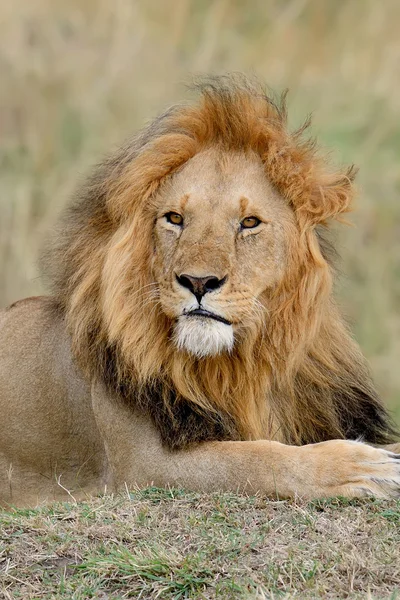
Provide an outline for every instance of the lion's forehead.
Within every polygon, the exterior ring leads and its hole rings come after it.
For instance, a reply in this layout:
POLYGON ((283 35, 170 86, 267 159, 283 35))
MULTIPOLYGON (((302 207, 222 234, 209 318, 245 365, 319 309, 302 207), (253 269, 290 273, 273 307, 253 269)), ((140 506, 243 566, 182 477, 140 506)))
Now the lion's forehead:
POLYGON ((243 199, 247 200, 247 207, 249 211, 263 212, 267 216, 271 217, 276 211, 280 212, 288 208, 285 202, 269 182, 260 159, 254 154, 247 154, 236 152, 228 153, 214 149, 199 153, 186 163, 182 169, 174 176, 164 201, 176 201, 184 198, 183 209, 186 214, 200 215, 203 220, 213 220, 217 213, 227 218, 237 216, 243 208, 243 199))

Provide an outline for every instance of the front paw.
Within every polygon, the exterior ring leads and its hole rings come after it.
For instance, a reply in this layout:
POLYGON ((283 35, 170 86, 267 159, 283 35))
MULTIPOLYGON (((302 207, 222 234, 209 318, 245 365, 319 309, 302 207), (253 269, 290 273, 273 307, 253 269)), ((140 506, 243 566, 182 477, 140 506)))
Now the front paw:
POLYGON ((314 497, 330 497, 334 496, 357 497, 374 496, 380 498, 400 498, 400 455, 384 449, 372 447, 364 443, 344 440, 334 440, 326 442, 301 447, 307 457, 306 461, 309 466, 311 478, 315 487, 314 497))

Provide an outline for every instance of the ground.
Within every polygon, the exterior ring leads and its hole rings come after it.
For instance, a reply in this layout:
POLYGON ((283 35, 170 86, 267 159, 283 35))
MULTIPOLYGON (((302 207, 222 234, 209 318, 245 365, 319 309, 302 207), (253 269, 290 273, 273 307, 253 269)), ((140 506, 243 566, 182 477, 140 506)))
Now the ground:
POLYGON ((365 598, 377 600, 400 598, 400 503, 373 500, 271 501, 259 496, 224 494, 205 495, 150 488, 117 496, 105 496, 78 503, 72 502, 29 510, 10 510, 0 514, 0 597, 7 599, 114 599, 121 598, 210 599, 219 598, 272 599, 365 598))

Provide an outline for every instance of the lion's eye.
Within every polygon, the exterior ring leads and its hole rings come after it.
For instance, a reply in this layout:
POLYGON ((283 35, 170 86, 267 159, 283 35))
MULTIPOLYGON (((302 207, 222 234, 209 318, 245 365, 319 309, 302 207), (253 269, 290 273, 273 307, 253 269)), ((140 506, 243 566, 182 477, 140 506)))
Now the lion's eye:
POLYGON ((260 224, 261 220, 255 217, 251 216, 242 220, 241 225, 242 229, 248 229, 257 227, 260 224))
POLYGON ((174 212, 170 212, 165 215, 166 220, 169 222, 169 223, 180 226, 183 224, 183 217, 179 214, 174 212))

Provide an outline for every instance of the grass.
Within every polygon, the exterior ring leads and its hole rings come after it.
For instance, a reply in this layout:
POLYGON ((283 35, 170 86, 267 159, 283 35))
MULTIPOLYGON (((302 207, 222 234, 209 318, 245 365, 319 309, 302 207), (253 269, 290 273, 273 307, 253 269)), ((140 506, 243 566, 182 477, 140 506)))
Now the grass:
POLYGON ((254 599, 299 597, 303 599, 332 598, 367 598, 379 600, 400 598, 400 562, 397 554, 400 541, 400 503, 377 501, 326 500, 311 502, 273 502, 260 497, 225 494, 203 495, 174 490, 148 489, 114 497, 102 497, 78 504, 55 504, 49 507, 25 510, 15 509, 0 515, 0 592, 4 598, 23 599, 149 598, 182 599, 241 598, 254 599))

